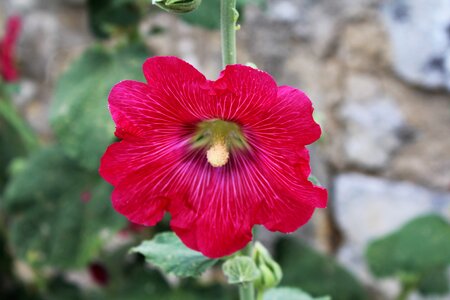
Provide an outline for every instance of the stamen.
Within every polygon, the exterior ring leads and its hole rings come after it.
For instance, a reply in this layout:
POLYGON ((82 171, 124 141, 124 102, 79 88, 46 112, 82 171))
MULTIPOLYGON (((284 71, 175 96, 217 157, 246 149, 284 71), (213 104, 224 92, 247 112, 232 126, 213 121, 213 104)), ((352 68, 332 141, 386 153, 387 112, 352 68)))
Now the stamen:
POLYGON ((216 142, 207 150, 207 154, 206 152, 208 162, 214 167, 221 167, 225 165, 228 162, 229 158, 229 152, 224 142, 225 141, 220 140, 216 142))

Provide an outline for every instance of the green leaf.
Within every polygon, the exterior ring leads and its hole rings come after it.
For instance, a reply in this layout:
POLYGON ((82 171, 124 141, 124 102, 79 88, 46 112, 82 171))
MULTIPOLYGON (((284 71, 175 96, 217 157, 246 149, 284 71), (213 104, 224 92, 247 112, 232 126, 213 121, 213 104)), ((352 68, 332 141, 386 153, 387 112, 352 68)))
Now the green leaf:
POLYGON ((37 137, 25 121, 19 114, 16 109, 12 104, 7 101, 0 99, 0 121, 8 123, 15 135, 17 135, 21 140, 28 151, 36 149, 38 144, 38 140, 37 137))
POLYGON ((293 238, 286 237, 279 240, 275 248, 275 259, 280 265, 283 271, 283 278, 280 285, 285 286, 297 287, 314 296, 328 295, 334 300, 346 300, 350 299, 359 300, 368 299, 367 294, 359 282, 347 271, 342 267, 332 258, 319 253, 310 247, 293 238))
POLYGON ((152 240, 142 242, 139 246, 132 248, 131 252, 139 253, 145 256, 146 261, 159 267, 166 273, 172 273, 180 277, 199 276, 207 269, 215 264, 217 260, 208 258, 196 251, 187 248, 175 234, 171 232, 157 234, 152 240))
POLYGON ((126 246, 113 252, 106 252, 96 261, 106 269, 109 279, 107 285, 101 289, 92 290, 86 300, 147 300, 151 299, 166 300, 229 300, 233 298, 229 296, 234 291, 227 286, 216 284, 207 286, 193 278, 180 278, 179 283, 176 287, 171 287, 161 273, 154 268, 149 268, 141 255, 136 254, 130 255, 126 255, 130 246, 126 246))
POLYGON ((19 258, 23 259, 36 266, 40 266, 48 264, 63 268, 78 267, 85 265, 96 255, 105 241, 125 225, 125 219, 118 215, 111 207, 109 198, 112 188, 95 173, 86 172, 65 156, 59 147, 53 147, 35 153, 27 162, 25 168, 13 177, 6 188, 4 200, 2 205, 11 221, 9 228, 12 248, 19 258))
POLYGON ((88 0, 87 4, 90 29, 95 36, 99 38, 109 38, 113 29, 130 29, 137 28, 142 15, 139 5, 138 0, 111 0, 107 1, 103 0, 88 0))
POLYGON ((425 293, 442 293, 448 291, 448 279, 443 270, 447 268, 450 264, 450 225, 446 220, 439 216, 435 215, 426 215, 415 219, 405 225, 397 231, 389 235, 373 241, 369 245, 366 252, 366 258, 369 266, 374 275, 378 277, 382 277, 395 276, 403 278, 403 274, 410 274, 410 276, 417 278, 419 289, 425 293))
POLYGON ((161 273, 154 269, 148 268, 142 258, 137 255, 128 255, 129 245, 125 245, 111 252, 109 251, 102 254, 95 262, 103 267, 107 274, 108 281, 102 290, 92 290, 87 300, 139 300, 158 299, 163 300, 165 295, 170 293, 170 287, 161 273))
POLYGON ((83 299, 81 291, 78 287, 73 284, 68 282, 64 279, 60 277, 56 277, 51 279, 48 283, 46 288, 45 295, 42 297, 46 300, 81 300, 83 299))
POLYGON ((410 222, 399 230, 387 236, 371 242, 367 248, 366 257, 370 268, 376 277, 380 277, 393 276, 401 272, 406 273, 420 274, 429 270, 448 266, 450 263, 450 224, 440 216, 434 215, 426 215, 418 218, 410 222))
POLYGON ((267 0, 237 0, 237 5, 247 5, 251 4, 256 5, 262 7, 264 7, 266 4, 267 0))
POLYGON ((441 269, 431 270, 427 272, 421 278, 418 285, 418 289, 421 294, 426 295, 444 294, 448 293, 449 289, 449 282, 447 274, 447 268, 443 268, 441 269))
POLYGON ((238 256, 228 259, 222 266, 224 274, 226 275, 230 284, 235 284, 242 283, 251 282, 259 278, 260 274, 258 268, 252 258, 245 256, 238 256))
POLYGON ((7 239, 4 231, 0 223, 0 299, 28 300, 42 300, 34 295, 33 291, 27 288, 24 282, 18 278, 16 273, 18 273, 14 271, 14 261, 10 251, 7 239))
POLYGON ((190 13, 183 14, 181 17, 183 20, 193 25, 201 26, 208 29, 220 29, 220 0, 204 0, 200 6, 194 11, 190 13))
MULTIPOLYGON (((26 154, 26 145, 9 122, 0 116, 0 181, 0 194, 9 177, 8 167, 9 165, 15 157, 21 156, 26 154)), ((5 100, 0 99, 1 102, 5 100)))
POLYGON ((331 300, 331 298, 329 297, 324 297, 314 298, 300 289, 284 287, 279 287, 281 288, 274 288, 267 291, 264 295, 263 300, 331 300))
POLYGON ((90 48, 77 60, 71 65, 67 72, 63 74, 56 84, 55 97, 51 110, 51 123, 55 132, 67 155, 79 161, 81 165, 91 170, 98 169, 99 161, 107 146, 113 141, 114 125, 109 112, 107 98, 113 85, 125 79, 143 80, 142 65, 149 54, 141 44, 136 44, 114 50, 110 50, 97 46, 90 48))
MULTIPOLYGON (((184 14, 180 17, 185 21, 190 24, 195 25, 208 29, 220 29, 220 0, 204 0, 200 6, 194 11, 190 13, 184 14)), ((239 16, 238 23, 242 23, 244 19, 244 9, 245 5, 251 4, 255 4, 262 7, 266 4, 266 0, 237 0, 237 8, 239 12, 239 16)))

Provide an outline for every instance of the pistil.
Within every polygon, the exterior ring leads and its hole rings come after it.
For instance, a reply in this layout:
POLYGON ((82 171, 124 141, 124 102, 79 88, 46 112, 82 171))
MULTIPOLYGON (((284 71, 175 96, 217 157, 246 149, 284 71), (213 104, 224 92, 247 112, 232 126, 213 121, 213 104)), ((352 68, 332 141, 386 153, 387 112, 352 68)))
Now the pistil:
POLYGON ((214 167, 224 167, 228 162, 232 151, 248 149, 248 145, 239 125, 233 122, 216 119, 202 121, 197 125, 197 129, 191 140, 191 144, 193 148, 204 148, 206 151, 206 157, 209 164, 214 167))
POLYGON ((212 144, 212 146, 207 150, 206 154, 208 162, 214 167, 221 167, 227 164, 227 163, 229 159, 229 152, 225 143, 223 140, 219 140, 212 144))

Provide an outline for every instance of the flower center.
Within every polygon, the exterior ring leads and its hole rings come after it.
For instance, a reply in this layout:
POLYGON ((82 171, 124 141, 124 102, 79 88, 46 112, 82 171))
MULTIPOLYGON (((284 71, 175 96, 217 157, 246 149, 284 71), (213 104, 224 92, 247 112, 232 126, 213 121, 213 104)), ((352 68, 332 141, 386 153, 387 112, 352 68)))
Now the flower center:
POLYGON ((235 149, 248 149, 248 145, 239 125, 233 122, 225 121, 218 119, 213 119, 198 123, 196 133, 191 140, 191 145, 195 148, 203 148, 207 149, 206 154, 207 161, 214 167, 221 167, 227 164, 230 156, 230 152, 235 149))
POLYGON ((206 152, 208 162, 214 167, 221 167, 223 166, 228 162, 229 158, 229 152, 224 142, 223 141, 219 141, 215 143, 207 150, 207 154, 206 152))

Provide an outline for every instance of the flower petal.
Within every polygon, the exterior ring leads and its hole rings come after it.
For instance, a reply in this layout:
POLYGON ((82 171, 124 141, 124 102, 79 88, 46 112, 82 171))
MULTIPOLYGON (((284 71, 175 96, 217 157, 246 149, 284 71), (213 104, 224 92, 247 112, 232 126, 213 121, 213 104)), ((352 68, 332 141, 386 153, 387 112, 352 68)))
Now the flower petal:
MULTIPOLYGON (((185 198, 172 199, 170 210, 172 217, 171 226, 174 231, 182 240, 185 244, 209 257, 222 257, 233 253, 243 248, 252 239, 252 228, 259 203, 264 197, 263 183, 257 177, 259 173, 253 171, 256 166, 240 155, 231 156, 228 164, 220 168, 213 168, 207 162, 202 152, 198 152, 195 157, 191 159, 192 163, 186 166, 188 173, 183 175, 191 179, 187 186, 185 198)), ((180 183, 182 176, 176 180, 180 183)))
POLYGON ((129 80, 128 80, 117 83, 112 89, 108 99, 110 112, 116 125, 116 136, 123 138, 128 135, 133 136, 144 136, 149 133, 146 131, 151 125, 151 116, 153 109, 154 101, 149 95, 149 87, 145 84, 140 82, 129 80))
POLYGON ((321 127, 313 120, 313 111, 314 111, 311 100, 300 90, 287 86, 283 86, 278 88, 278 98, 279 104, 274 109, 274 115, 279 114, 283 119, 283 124, 288 134, 282 137, 296 144, 307 145, 312 143, 319 139, 321 132, 321 127))
POLYGON ((177 57, 169 56, 160 56, 149 58, 144 62, 143 67, 144 76, 150 86, 155 86, 164 88, 170 93, 181 88, 184 83, 202 83, 206 82, 206 77, 193 67, 193 66, 177 57))
POLYGON ((311 218, 314 211, 317 207, 313 205, 309 205, 307 200, 317 198, 326 200, 327 196, 327 192, 325 189, 311 185, 304 187, 301 194, 294 194, 291 192, 284 191, 277 188, 276 191, 279 197, 270 201, 265 202, 258 216, 259 218, 259 222, 269 230, 287 233, 293 232, 306 223, 311 218))
POLYGON ((147 185, 151 184, 152 179, 151 174, 146 172, 149 169, 142 168, 132 174, 128 174, 115 188, 112 194, 112 205, 116 211, 126 216, 131 222, 148 226, 153 226, 162 219, 169 202, 167 198, 153 194, 153 190, 147 185))
POLYGON ((244 128, 246 135, 253 145, 255 145, 262 149, 272 149, 284 152, 284 155, 289 155, 289 152, 294 153, 303 151, 305 145, 312 143, 320 137, 321 131, 320 127, 314 120, 312 115, 313 111, 312 103, 305 94, 298 90, 290 87, 280 87, 278 90, 278 97, 276 103, 268 111, 260 112, 260 116, 259 120, 250 121, 248 126, 244 128))
POLYGON ((5 35, 1 41, 0 39, 0 74, 6 82, 10 82, 14 81, 18 79, 18 72, 15 65, 14 56, 14 52, 21 26, 21 18, 18 16, 13 16, 8 18, 6 26, 5 35))
POLYGON ((210 91, 214 97, 214 102, 209 103, 209 107, 208 111, 212 114, 208 117, 217 118, 228 121, 234 121, 244 126, 251 121, 258 121, 262 112, 270 109, 276 101, 277 93, 276 81, 267 73, 253 68, 241 65, 229 65, 221 74, 218 80, 212 83, 212 88, 210 91))
POLYGON ((102 159, 100 174, 115 186, 113 201, 115 209, 126 216, 133 222, 151 226, 161 219, 165 210, 172 214, 171 226, 187 246, 211 257, 222 257, 241 249, 251 240, 253 224, 262 224, 271 230, 292 232, 308 221, 316 207, 325 207, 327 200, 326 190, 315 186, 307 180, 310 173, 308 150, 304 146, 320 138, 320 127, 312 120, 312 103, 301 91, 288 87, 277 87, 272 77, 264 72, 241 65, 228 66, 217 81, 207 81, 203 75, 190 65, 174 57, 149 58, 144 65, 144 73, 148 84, 131 81, 125 81, 116 85, 111 92, 109 100, 110 109, 117 126, 117 136, 124 140, 110 146, 102 159), (240 125, 250 149, 232 149, 228 163, 221 168, 213 168, 206 160, 206 149, 192 149, 189 142, 199 122, 214 119, 232 121, 240 125))
POLYGON ((310 172, 309 163, 309 155, 307 149, 303 147, 303 151, 297 151, 291 154, 287 148, 284 153, 276 149, 271 149, 264 152, 258 153, 259 157, 258 160, 265 175, 269 179, 275 196, 264 201, 259 216, 258 222, 263 225, 268 229, 273 231, 290 232, 294 231, 307 222, 312 215, 315 208, 322 208, 326 207, 327 201, 327 193, 326 189, 314 185, 307 180, 310 172))
POLYGON ((177 197, 177 194, 182 192, 182 188, 178 189, 178 187, 170 184, 170 177, 174 168, 183 157, 185 145, 170 145, 163 147, 157 144, 142 140, 137 140, 129 141, 123 140, 123 141, 112 144, 107 150, 101 160, 100 173, 103 178, 115 186, 112 196, 113 207, 120 213, 124 215, 131 221, 135 223, 150 226, 154 225, 162 218, 167 207, 170 199, 177 197))
POLYGON ((148 84, 127 80, 116 84, 111 91, 109 97, 109 107, 117 128, 116 134, 120 139, 129 136, 150 136, 154 139, 172 136, 176 138, 191 133, 186 126, 192 125, 203 119, 202 110, 203 104, 210 102, 209 95, 204 92, 204 88, 210 85, 204 76, 193 67, 180 59, 173 57, 155 57, 147 59, 143 67, 148 84))

